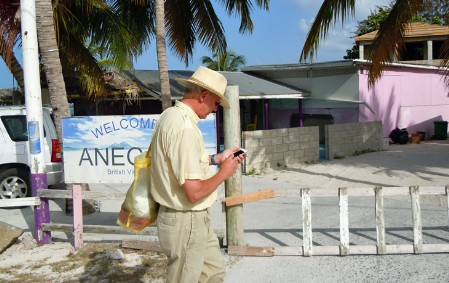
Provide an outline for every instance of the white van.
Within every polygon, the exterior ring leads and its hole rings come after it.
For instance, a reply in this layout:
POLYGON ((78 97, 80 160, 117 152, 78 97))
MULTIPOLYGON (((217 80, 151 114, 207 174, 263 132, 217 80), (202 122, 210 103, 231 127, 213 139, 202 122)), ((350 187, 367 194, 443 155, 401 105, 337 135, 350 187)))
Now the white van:
MULTIPOLYGON (((31 184, 28 151, 29 153, 28 140, 28 135, 26 117, 26 106, 2 106, 0 109, 0 198, 5 199, 18 198, 31 196, 31 184)), ((48 186, 54 185, 64 182, 62 155, 62 151, 58 141, 55 127, 51 116, 52 110, 45 107, 43 110, 43 116, 44 136, 43 147, 45 155, 47 182, 48 186)))

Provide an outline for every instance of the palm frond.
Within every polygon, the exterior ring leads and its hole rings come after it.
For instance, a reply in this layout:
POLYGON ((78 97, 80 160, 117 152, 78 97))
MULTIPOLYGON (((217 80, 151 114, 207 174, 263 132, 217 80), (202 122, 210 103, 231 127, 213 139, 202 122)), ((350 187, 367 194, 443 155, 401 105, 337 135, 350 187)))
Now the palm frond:
POLYGON ((442 72, 443 75, 444 73, 445 78, 445 82, 448 86, 449 84, 449 36, 443 43, 440 50, 440 54, 441 58, 443 58, 441 62, 439 67, 442 72))
POLYGON ((10 68, 11 66, 11 60, 13 57, 13 48, 17 41, 19 37, 20 33, 20 19, 18 15, 20 12, 20 1, 16 0, 11 1, 0 1, 0 18, 1 22, 0 27, 0 32, 1 36, 0 41, 0 52, 1 56, 4 60, 6 65, 10 68))
POLYGON ((397 0, 385 20, 381 25, 373 43, 373 51, 368 55, 368 59, 372 61, 370 66, 369 75, 369 85, 372 86, 381 77, 383 66, 386 63, 392 62, 399 53, 403 50, 404 44, 404 36, 405 32, 409 27, 408 23, 414 15, 415 15, 423 8, 423 0, 397 0))
MULTIPOLYGON (((251 18, 251 12, 253 8, 252 0, 223 0, 226 10, 229 15, 236 14, 240 16, 240 21, 239 33, 243 33, 247 32, 251 34, 254 28, 254 25, 251 18)), ((269 0, 256 0, 256 5, 260 8, 267 10, 269 10, 269 0)))
POLYGON ((223 53, 226 48, 226 41, 222 24, 215 12, 213 7, 210 1, 196 0, 189 1, 181 0, 166 1, 165 6, 166 27, 168 43, 174 52, 188 65, 191 56, 197 40, 212 50, 218 50, 223 53))
POLYGON ((336 24, 338 18, 341 18, 342 25, 349 14, 354 15, 355 9, 355 0, 325 0, 320 8, 314 21, 309 31, 300 56, 300 62, 304 61, 308 59, 313 59, 318 48, 320 41, 325 39, 328 33, 331 24, 336 24))

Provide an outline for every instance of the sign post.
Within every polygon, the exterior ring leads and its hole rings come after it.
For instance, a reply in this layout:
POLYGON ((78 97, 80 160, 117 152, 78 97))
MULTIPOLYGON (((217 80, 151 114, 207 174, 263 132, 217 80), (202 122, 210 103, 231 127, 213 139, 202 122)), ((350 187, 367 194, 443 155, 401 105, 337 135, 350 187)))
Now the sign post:
MULTIPOLYGON (((36 196, 39 189, 47 189, 46 162, 45 161, 43 140, 44 136, 42 110, 42 105, 38 51, 35 2, 34 0, 20 0, 23 66, 25 89, 25 97, 27 116, 29 147, 29 163, 31 175, 32 195, 36 196)), ((50 232, 43 232, 41 229, 41 224, 50 222, 50 216, 48 203, 48 199, 42 198, 40 206, 36 207, 34 212, 35 222, 35 237, 38 244, 47 244, 51 242, 51 236, 50 232)))

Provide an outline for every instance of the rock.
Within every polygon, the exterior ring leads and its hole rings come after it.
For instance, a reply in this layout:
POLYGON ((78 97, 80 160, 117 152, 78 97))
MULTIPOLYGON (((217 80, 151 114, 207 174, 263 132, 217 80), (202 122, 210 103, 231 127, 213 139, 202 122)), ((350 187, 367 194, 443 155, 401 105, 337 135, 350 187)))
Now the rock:
POLYGON ((38 246, 36 240, 29 234, 25 234, 20 237, 19 237, 18 241, 20 241, 21 246, 22 244, 23 249, 30 250, 28 249, 32 249, 38 246))
POLYGON ((22 229, 19 228, 0 221, 0 254, 2 253, 8 248, 16 242, 16 241, 23 233, 22 229))
POLYGON ((106 252, 105 256, 108 258, 116 260, 119 260, 124 259, 124 255, 122 251, 119 249, 111 249, 107 251, 106 252))

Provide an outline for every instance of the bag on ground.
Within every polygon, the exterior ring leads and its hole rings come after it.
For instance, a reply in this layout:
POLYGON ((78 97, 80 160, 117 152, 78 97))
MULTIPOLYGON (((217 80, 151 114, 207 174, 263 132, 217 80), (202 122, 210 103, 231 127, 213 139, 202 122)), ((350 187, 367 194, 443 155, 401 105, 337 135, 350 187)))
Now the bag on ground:
POLYGON ((150 174, 149 169, 151 165, 151 159, 149 155, 151 144, 149 149, 135 157, 134 162, 134 179, 129 189, 128 190, 117 219, 117 224, 135 233, 139 232, 156 220, 159 206, 159 204, 155 202, 150 193, 150 174))

